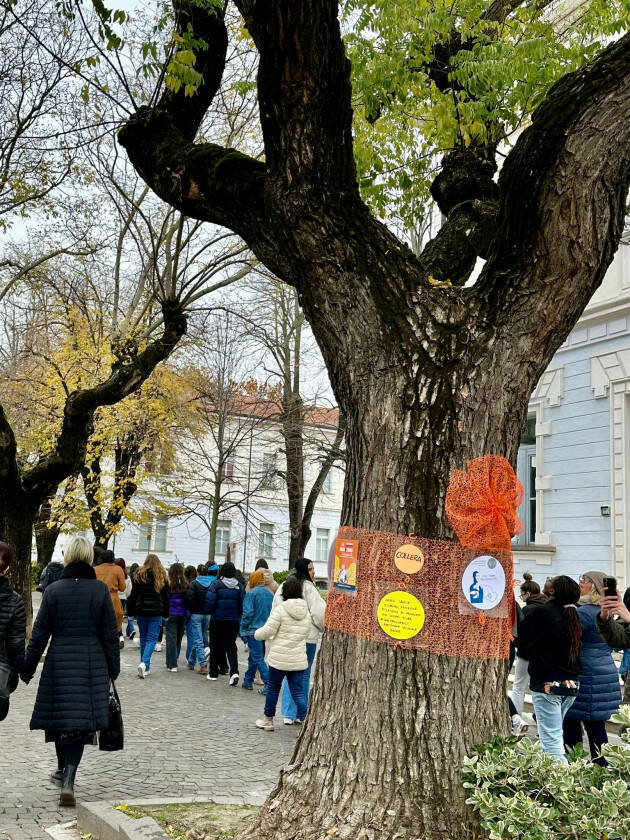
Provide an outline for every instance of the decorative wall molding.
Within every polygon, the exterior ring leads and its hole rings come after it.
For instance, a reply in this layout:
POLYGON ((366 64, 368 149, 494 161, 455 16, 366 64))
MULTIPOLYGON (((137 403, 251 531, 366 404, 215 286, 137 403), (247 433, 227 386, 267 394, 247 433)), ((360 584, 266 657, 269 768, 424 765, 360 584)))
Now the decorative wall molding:
POLYGON ((542 399, 547 398, 549 406, 559 406, 564 396, 564 366, 546 370, 539 381, 531 397, 532 400, 542 399))
POLYGON ((594 311, 583 316, 557 352, 561 352, 571 349, 616 338, 629 332, 629 318, 627 311, 630 305, 630 301, 624 301, 617 306, 611 306, 609 302, 602 308, 608 310, 608 320, 603 313, 594 311))
POLYGON ((611 381, 630 380, 630 349, 606 353, 599 356, 591 357, 591 386, 595 399, 605 398, 608 394, 611 381))

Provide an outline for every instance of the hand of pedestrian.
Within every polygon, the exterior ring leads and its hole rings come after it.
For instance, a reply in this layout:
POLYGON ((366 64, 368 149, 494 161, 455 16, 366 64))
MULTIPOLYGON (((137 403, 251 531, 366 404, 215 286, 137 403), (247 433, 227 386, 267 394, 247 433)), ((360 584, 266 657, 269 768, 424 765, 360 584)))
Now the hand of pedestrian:
POLYGON ((620 595, 618 593, 614 596, 607 596, 602 599, 600 603, 602 617, 605 621, 614 615, 618 615, 620 619, 626 623, 630 623, 630 612, 626 607, 620 595))

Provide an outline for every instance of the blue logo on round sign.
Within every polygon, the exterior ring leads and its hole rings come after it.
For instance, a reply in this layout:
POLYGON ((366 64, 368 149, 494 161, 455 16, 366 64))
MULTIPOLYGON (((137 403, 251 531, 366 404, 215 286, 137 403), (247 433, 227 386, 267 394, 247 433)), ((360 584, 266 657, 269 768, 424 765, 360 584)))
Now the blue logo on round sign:
POLYGON ((493 569, 495 568, 497 564, 497 560, 493 557, 489 557, 488 562, 487 561, 488 568, 493 569))

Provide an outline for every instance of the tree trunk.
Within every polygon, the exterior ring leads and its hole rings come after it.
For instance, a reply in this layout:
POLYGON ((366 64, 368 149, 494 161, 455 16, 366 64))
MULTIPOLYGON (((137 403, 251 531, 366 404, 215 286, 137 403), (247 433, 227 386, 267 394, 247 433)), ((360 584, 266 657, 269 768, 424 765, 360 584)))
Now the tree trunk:
POLYGON ((48 522, 50 517, 51 511, 50 499, 41 506, 34 529, 37 552, 37 565, 41 570, 51 561, 57 540, 60 533, 60 529, 57 525, 49 526, 48 522))
POLYGON ((220 510, 222 479, 222 466, 221 463, 215 475, 214 492, 212 502, 208 556, 208 561, 211 565, 215 563, 216 547, 216 539, 220 510))
POLYGON ((26 502, 26 497, 21 497, 14 506, 3 505, 0 509, 0 539, 9 543, 15 549, 15 561, 11 567, 9 577, 11 584, 23 599, 26 611, 27 621, 27 631, 30 635, 33 620, 32 601, 32 547, 35 512, 26 502))
MULTIPOLYGON (((466 804, 460 774, 463 758, 478 744, 498 733, 508 734, 507 661, 462 658, 401 649, 327 630, 321 647, 307 721, 290 764, 264 808, 253 836, 266 840, 319 840, 326 835, 363 840, 415 838, 426 840, 471 840, 485 836, 466 804)), ((362 383, 362 402, 352 410, 347 393, 336 392, 347 416, 347 473, 342 523, 387 532, 445 539, 453 536, 444 515, 444 501, 452 469, 463 467, 467 459, 491 452, 506 455, 514 464, 527 397, 523 394, 507 410, 501 394, 506 385, 500 375, 489 379, 481 371, 490 362, 469 357, 467 364, 436 381, 433 396, 423 407, 416 402, 428 382, 427 373, 412 379, 411 371, 393 363, 380 377, 362 383)))

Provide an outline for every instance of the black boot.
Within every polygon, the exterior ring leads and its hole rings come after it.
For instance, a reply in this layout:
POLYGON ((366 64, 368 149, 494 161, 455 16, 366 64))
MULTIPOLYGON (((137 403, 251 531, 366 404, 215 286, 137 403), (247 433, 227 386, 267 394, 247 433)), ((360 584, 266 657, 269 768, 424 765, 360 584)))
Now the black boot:
POLYGON ((62 789, 60 793, 59 805, 73 807, 76 803, 74 793, 74 785, 77 767, 73 765, 68 765, 64 768, 62 780, 62 789))
POLYGON ((61 786, 63 777, 63 768, 58 768, 55 772, 51 774, 51 779, 56 785, 61 786))

